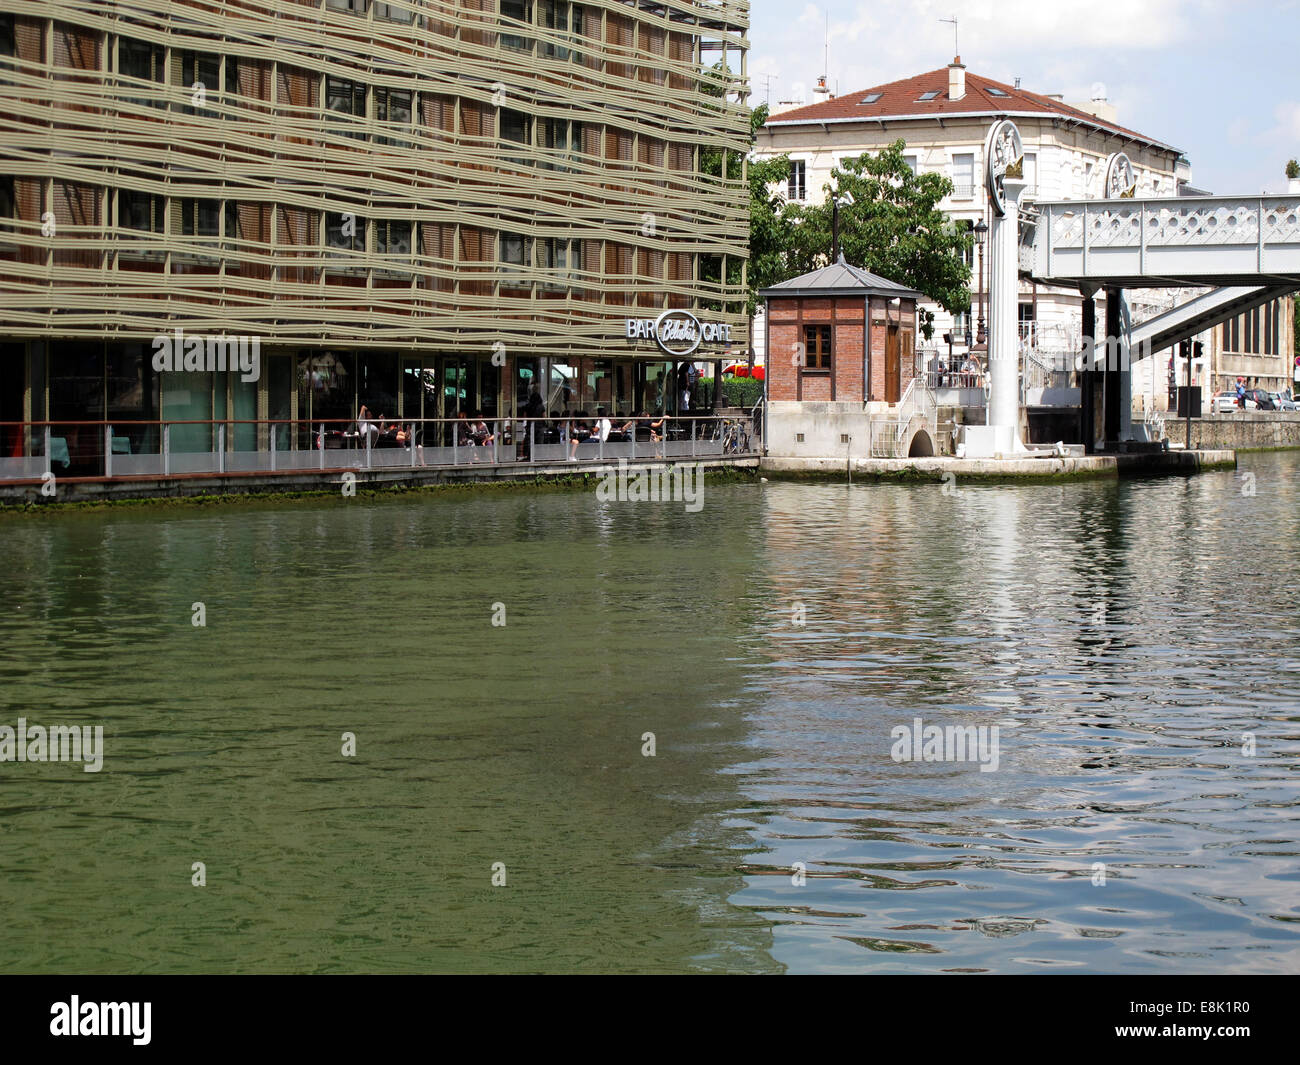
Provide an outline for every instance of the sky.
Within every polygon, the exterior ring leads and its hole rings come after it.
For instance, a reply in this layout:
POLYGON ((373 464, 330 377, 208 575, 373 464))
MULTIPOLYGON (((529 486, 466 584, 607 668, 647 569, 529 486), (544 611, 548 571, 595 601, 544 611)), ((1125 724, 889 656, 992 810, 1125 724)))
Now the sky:
POLYGON ((755 104, 787 98, 801 84, 805 101, 825 67, 833 91, 851 92, 948 65, 954 55, 954 26, 939 20, 956 18, 959 50, 968 71, 1011 84, 1018 75, 1023 88, 1040 93, 1063 93, 1067 102, 1090 100, 1099 81, 1117 112, 1117 123, 1183 150, 1192 163, 1192 184, 1221 195, 1286 192, 1285 162, 1300 157, 1300 0, 1267 3, 1220 0, 786 0, 751 0, 749 71, 755 104), (824 60, 829 15, 829 64, 824 60))

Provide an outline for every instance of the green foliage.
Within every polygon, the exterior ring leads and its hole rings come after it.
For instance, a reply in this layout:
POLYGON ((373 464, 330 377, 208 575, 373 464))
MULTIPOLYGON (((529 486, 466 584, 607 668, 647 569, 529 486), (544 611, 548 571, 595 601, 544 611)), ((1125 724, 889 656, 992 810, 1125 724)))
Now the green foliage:
MULTIPOLYGON (((937 206, 953 189, 950 179, 936 173, 914 174, 903 157, 905 142, 900 139, 874 155, 869 153, 846 159, 833 172, 829 190, 837 195, 849 192, 854 202, 839 209, 841 250, 847 262, 918 290, 953 313, 970 309, 970 270, 962 258, 972 248, 973 236, 958 227, 937 206)), ((832 251, 832 206, 829 195, 824 203, 807 206, 793 205, 786 211, 791 238, 786 276, 795 276, 830 263, 832 251)), ((933 316, 926 313, 920 327, 927 339, 933 334, 933 316)))
POLYGON ((763 398, 763 382, 752 378, 723 376, 721 393, 721 404, 725 406, 751 408, 763 398))
POLYGON ((1285 171, 1288 179, 1293 179, 1300 178, 1300 162, 1295 159, 1290 159, 1286 165, 1285 171))

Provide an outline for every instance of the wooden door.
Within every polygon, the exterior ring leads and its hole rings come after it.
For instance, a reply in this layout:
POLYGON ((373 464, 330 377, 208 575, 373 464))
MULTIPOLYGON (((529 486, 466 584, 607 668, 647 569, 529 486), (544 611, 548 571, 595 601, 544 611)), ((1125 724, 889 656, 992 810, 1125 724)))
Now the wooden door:
POLYGON ((898 325, 890 324, 887 331, 885 358, 885 399, 890 404, 897 404, 901 397, 900 346, 900 334, 898 325))

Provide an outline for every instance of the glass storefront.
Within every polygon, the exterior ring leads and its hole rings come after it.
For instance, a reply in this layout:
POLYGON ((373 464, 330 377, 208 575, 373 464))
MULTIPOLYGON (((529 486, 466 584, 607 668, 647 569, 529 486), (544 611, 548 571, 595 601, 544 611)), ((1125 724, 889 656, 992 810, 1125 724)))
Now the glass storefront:
MULTIPOLYGON (((356 446, 356 421, 363 404, 375 420, 411 422, 456 418, 459 413, 494 424, 529 414, 554 421, 565 415, 591 422, 603 411, 612 419, 628 419, 642 412, 677 416, 687 412, 683 395, 695 380, 684 363, 615 357, 577 358, 522 357, 498 366, 489 353, 471 356, 451 353, 411 354, 314 349, 263 351, 259 380, 243 381, 238 371, 154 370, 151 342, 32 341, 0 344, 0 422, 51 420, 51 461, 56 474, 102 476, 106 447, 122 459, 115 468, 144 472, 140 457, 161 455, 165 424, 169 449, 173 456, 210 454, 217 449, 224 421, 225 451, 244 454, 268 451, 273 434, 276 451, 315 451, 322 426, 328 448, 356 446), (111 441, 105 438, 104 422, 112 426, 111 441)), ((46 430, 34 427, 25 436, 18 427, 0 430, 0 458, 43 456, 46 430)), ((422 444, 453 446, 451 425, 426 428, 422 444)), ((695 389, 688 412, 695 413, 703 390, 695 389)), ((183 461, 170 467, 173 474, 192 468, 183 461)))

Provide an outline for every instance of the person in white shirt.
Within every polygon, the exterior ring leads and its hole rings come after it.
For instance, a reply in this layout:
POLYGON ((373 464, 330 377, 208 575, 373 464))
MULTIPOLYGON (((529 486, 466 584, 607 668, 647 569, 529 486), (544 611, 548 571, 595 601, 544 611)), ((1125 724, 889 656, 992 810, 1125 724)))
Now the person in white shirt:
POLYGON ((607 418, 605 408, 599 408, 597 412, 598 414, 598 419, 596 423, 596 435, 601 443, 607 442, 612 428, 611 421, 607 418))

